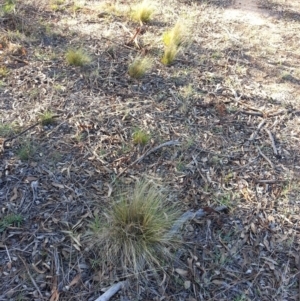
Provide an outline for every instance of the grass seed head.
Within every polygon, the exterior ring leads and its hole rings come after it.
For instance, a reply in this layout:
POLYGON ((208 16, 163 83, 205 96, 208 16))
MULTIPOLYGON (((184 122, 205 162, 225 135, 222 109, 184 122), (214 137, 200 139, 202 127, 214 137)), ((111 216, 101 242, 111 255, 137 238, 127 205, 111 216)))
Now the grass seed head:
POLYGON ((133 272, 138 278, 145 267, 152 269, 159 266, 160 259, 169 257, 170 255, 166 249, 174 244, 175 240, 169 233, 172 226, 179 215, 179 211, 174 208, 174 206, 168 207, 167 203, 159 190, 148 182, 142 182, 137 184, 131 193, 122 194, 119 200, 115 201, 110 209, 106 211, 103 218, 96 217, 91 226, 92 231, 91 236, 93 243, 98 247, 99 255, 105 263, 124 267, 124 273, 133 272))

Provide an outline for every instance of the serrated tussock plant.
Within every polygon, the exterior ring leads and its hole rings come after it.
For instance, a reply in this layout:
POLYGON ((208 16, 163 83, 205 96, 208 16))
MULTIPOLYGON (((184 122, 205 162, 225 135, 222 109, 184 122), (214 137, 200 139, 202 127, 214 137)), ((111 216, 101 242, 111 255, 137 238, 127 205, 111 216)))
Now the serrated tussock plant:
POLYGON ((69 65, 77 66, 81 66, 88 65, 91 61, 91 59, 89 55, 85 53, 82 49, 76 49, 78 50, 73 49, 69 49, 66 53, 65 58, 66 56, 66 60, 69 65))
POLYGON ((145 23, 150 21, 155 10, 154 9, 154 8, 149 1, 143 1, 143 2, 134 6, 132 11, 130 15, 132 20, 140 22, 145 23))
POLYGON ((96 216, 91 225, 91 230, 87 237, 89 241, 93 244, 93 249, 98 251, 98 256, 104 264, 117 267, 123 267, 123 274, 132 273, 138 278, 145 268, 154 270, 160 266, 160 260, 164 260, 172 258, 168 249, 176 244, 176 240, 172 235, 170 229, 179 216, 180 211, 173 206, 167 204, 165 196, 153 184, 143 181, 136 184, 133 190, 120 194, 119 198, 114 201, 110 209, 106 210, 102 216, 96 216))
POLYGON ((164 65, 169 65, 173 62, 177 55, 179 51, 179 50, 176 46, 172 45, 165 47, 165 48, 163 56, 161 60, 164 65))
POLYGON ((151 69, 153 63, 151 59, 147 57, 141 58, 142 57, 138 57, 129 65, 128 72, 131 77, 136 79, 140 78, 145 75, 146 72, 151 69))
POLYGON ((163 33, 163 42, 166 47, 168 47, 172 45, 178 47, 183 46, 184 43, 188 41, 189 36, 187 27, 180 21, 178 21, 173 28, 163 33))

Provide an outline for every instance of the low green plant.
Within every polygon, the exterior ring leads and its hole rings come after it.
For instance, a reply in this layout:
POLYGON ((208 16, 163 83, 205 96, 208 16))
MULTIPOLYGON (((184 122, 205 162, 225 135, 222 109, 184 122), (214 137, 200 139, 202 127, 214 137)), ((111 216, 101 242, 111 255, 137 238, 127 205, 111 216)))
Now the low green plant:
POLYGON ((69 49, 66 54, 66 59, 68 64, 70 65, 77 66, 81 66, 88 65, 91 61, 91 59, 89 55, 85 53, 82 49, 76 49, 78 50, 73 49, 69 49))
POLYGON ((2 78, 6 77, 9 73, 9 72, 6 66, 0 66, 0 78, 2 78))
POLYGON ((23 218, 22 215, 18 214, 9 214, 0 219, 0 232, 2 232, 8 227, 13 226, 20 227, 21 223, 23 222, 23 218))
POLYGON ((0 124, 0 137, 4 137, 5 138, 15 134, 16 132, 16 128, 14 124, 0 124))
POLYGON ((167 47, 166 47, 164 51, 163 58, 162 56, 161 62, 165 65, 170 65, 175 59, 179 51, 179 50, 176 46, 172 45, 171 45, 167 47))
POLYGON ((5 15, 10 14, 12 14, 15 10, 15 1, 13 0, 5 0, 3 5, 0 8, 1 13, 5 15))
POLYGON ((152 66, 152 61, 150 58, 146 57, 142 58, 138 57, 130 65, 128 69, 128 72, 131 77, 137 79, 142 77, 152 66))
POLYGON ((133 136, 133 142, 134 144, 145 145, 148 143, 151 137, 150 135, 143 130, 139 129, 136 129, 133 133, 132 138, 133 136))
POLYGON ((45 126, 50 125, 54 123, 54 116, 53 118, 54 114, 50 111, 45 111, 45 112, 40 114, 39 118, 42 125, 45 126))
POLYGON ((143 1, 143 2, 139 4, 134 7, 131 13, 131 16, 132 20, 140 22, 145 22, 145 23, 150 21, 154 12, 154 9, 149 2, 150 1, 143 1))
POLYGON ((117 199, 113 201, 111 208, 106 210, 101 217, 97 216, 91 224, 91 231, 88 235, 90 244, 97 248, 99 254, 99 258, 103 264, 112 265, 116 267, 123 267, 125 273, 134 273, 135 277, 139 277, 146 267, 155 270, 156 267, 160 267, 160 260, 170 258, 171 255, 168 249, 176 244, 176 240, 170 230, 172 226, 179 216, 179 211, 173 206, 168 206, 166 199, 162 192, 149 182, 143 181, 136 184, 133 190, 121 193, 117 199))
POLYGON ((25 161, 29 160, 33 155, 34 151, 34 147, 33 146, 29 141, 25 141, 21 146, 18 151, 17 154, 20 159, 20 160, 25 161))

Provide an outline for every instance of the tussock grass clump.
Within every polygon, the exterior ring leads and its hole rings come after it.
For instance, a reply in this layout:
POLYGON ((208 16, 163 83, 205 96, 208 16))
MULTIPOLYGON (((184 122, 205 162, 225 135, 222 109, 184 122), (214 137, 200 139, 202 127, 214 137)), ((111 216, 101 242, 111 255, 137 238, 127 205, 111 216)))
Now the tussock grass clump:
POLYGON ((121 195, 118 200, 114 201, 112 207, 105 212, 103 217, 97 217, 91 226, 92 232, 91 240, 94 246, 97 246, 99 255, 103 263, 117 267, 124 267, 124 273, 134 273, 137 278, 145 267, 152 269, 158 268, 161 259, 165 260, 171 257, 170 252, 166 250, 175 243, 175 239, 171 236, 170 229, 179 215, 179 211, 173 206, 169 207, 166 202, 164 197, 158 189, 150 183, 144 181, 137 183, 133 191, 121 195))
POLYGON ((0 6, 0 15, 2 14, 4 15, 11 14, 15 12, 15 1, 13 0, 5 0, 3 4, 1 5, 0 6))
POLYGON ((131 19, 135 21, 141 22, 145 22, 145 23, 150 21, 152 17, 154 12, 154 8, 153 7, 149 1, 143 1, 143 2, 139 4, 134 7, 131 13, 131 19))
POLYGON ((33 146, 30 142, 31 141, 24 141, 24 142, 19 149, 17 153, 18 156, 20 160, 25 161, 29 160, 33 155, 35 150, 33 146))
POLYGON ((140 129, 136 129, 133 134, 132 136, 133 138, 133 142, 134 144, 145 145, 148 143, 151 137, 149 134, 144 131, 140 129))
POLYGON ((151 69, 152 65, 152 61, 151 59, 147 57, 142 58, 138 57, 140 58, 136 58, 129 67, 128 70, 129 75, 133 78, 137 78, 136 79, 140 78, 145 75, 146 72, 151 69))
POLYGON ((179 51, 179 50, 176 46, 172 45, 169 46, 165 48, 163 56, 161 60, 164 65, 169 65, 173 62, 177 55, 179 51))
POLYGON ((53 118, 54 114, 50 111, 45 111, 45 112, 40 114, 39 117, 41 124, 44 126, 50 125, 54 123, 54 116, 53 118))
POLYGON ((67 62, 69 65, 78 66, 82 66, 87 65, 91 62, 91 58, 81 49, 76 50, 72 49, 69 49, 66 54, 66 58, 67 62))
POLYGON ((187 28, 182 22, 178 21, 173 28, 163 33, 163 42, 166 47, 168 47, 172 45, 178 47, 182 46, 188 39, 189 35, 188 34, 188 30, 187 28))
POLYGON ((162 39, 165 46, 165 48, 163 56, 161 60, 163 64, 168 65, 172 63, 176 57, 180 50, 187 42, 189 38, 189 31, 187 27, 182 21, 178 21, 173 28, 172 28, 164 33, 162 39))

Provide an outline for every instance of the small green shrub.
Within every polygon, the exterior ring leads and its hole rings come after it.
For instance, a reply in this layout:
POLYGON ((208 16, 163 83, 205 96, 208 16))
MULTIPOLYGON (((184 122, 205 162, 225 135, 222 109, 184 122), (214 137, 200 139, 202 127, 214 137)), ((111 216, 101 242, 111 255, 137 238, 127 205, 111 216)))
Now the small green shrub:
POLYGON ((88 65, 91 61, 91 60, 90 56, 85 53, 82 49, 75 50, 73 49, 69 49, 66 54, 66 59, 68 64, 70 65, 77 66, 81 66, 88 65))
POLYGON ((129 65, 128 71, 129 75, 133 78, 135 78, 137 79, 142 77, 152 66, 152 60, 149 58, 145 57, 143 58, 136 58, 130 66, 129 65))
POLYGON ((151 136, 144 131, 140 129, 136 129, 138 130, 135 130, 132 136, 133 138, 133 142, 134 144, 145 145, 148 143, 151 137, 151 136))
POLYGON ((145 22, 145 23, 150 21, 152 16, 154 12, 154 9, 149 2, 150 1, 143 1, 142 3, 135 6, 131 14, 131 18, 135 21, 141 22, 145 22))
POLYGON ((89 234, 89 241, 97 248, 101 262, 110 265, 117 267, 123 267, 124 273, 133 272, 137 278, 145 267, 153 269, 160 266, 160 261, 169 258, 170 254, 166 249, 172 246, 176 241, 171 235, 170 229, 179 215, 179 211, 174 206, 169 207, 166 202, 165 198, 157 188, 148 182, 141 182, 136 184, 134 190, 121 194, 119 198, 113 202, 112 207, 105 212, 102 217, 96 216, 94 221, 91 225, 91 231, 89 234))

